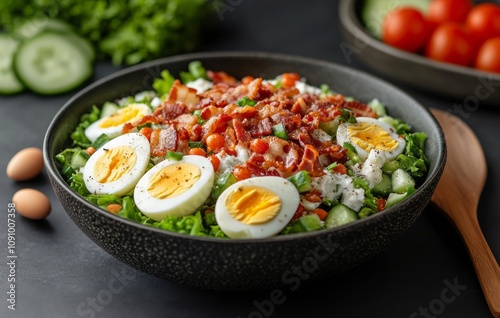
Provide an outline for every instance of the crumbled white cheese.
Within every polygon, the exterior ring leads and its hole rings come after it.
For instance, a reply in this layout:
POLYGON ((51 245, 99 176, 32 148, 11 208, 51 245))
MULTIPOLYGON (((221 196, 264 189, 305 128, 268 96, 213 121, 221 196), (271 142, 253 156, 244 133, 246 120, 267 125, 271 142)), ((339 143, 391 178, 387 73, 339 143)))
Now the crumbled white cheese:
POLYGON ((213 83, 210 81, 206 80, 202 78, 199 78, 194 81, 190 82, 189 82, 185 85, 188 87, 196 89, 198 93, 199 93, 203 92, 213 87, 213 83))

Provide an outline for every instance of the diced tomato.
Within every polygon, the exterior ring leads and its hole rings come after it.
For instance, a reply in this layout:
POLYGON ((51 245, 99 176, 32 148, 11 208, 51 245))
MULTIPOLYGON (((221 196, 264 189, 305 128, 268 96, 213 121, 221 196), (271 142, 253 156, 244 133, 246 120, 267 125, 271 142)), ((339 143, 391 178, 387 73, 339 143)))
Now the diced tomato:
POLYGON ((304 207, 300 204, 299 204, 296 211, 295 212, 293 218, 292 216, 292 221, 298 219, 304 215, 305 211, 304 207))
POLYGON ((335 173, 346 174, 348 173, 347 169, 345 165, 341 163, 337 164, 333 169, 333 170, 335 173))
POLYGON ((377 207, 378 211, 381 211, 385 209, 386 201, 386 200, 382 198, 378 198, 376 199, 377 207))
POLYGON ((110 212, 114 214, 118 214, 118 212, 122 209, 122 205, 116 203, 112 203, 107 206, 107 210, 110 212))
POLYGON ((313 189, 305 194, 304 197, 307 201, 317 203, 322 202, 321 193, 319 190, 313 189))
POLYGON ((312 213, 313 213, 317 214, 321 221, 325 220, 328 215, 328 212, 322 209, 318 208, 317 208, 312 211, 312 213))

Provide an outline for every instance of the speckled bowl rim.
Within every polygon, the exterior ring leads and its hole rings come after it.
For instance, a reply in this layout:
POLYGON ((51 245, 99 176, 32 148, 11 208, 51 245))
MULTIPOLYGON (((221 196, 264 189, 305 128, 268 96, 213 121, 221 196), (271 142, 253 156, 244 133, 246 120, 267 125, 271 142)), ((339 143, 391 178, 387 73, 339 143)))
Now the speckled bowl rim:
POLYGON ((431 186, 435 178, 439 178, 446 159, 446 146, 443 131, 435 118, 429 110, 395 86, 376 77, 360 71, 328 61, 295 55, 252 51, 224 51, 222 52, 211 52, 183 54, 143 63, 117 71, 98 80, 78 92, 65 103, 55 115, 48 127, 43 144, 43 154, 46 170, 60 186, 79 202, 88 208, 93 210, 105 217, 119 222, 123 222, 140 230, 152 231, 162 235, 172 236, 188 240, 227 244, 260 244, 299 240, 303 238, 309 238, 328 233, 340 233, 353 230, 380 219, 393 213, 397 213, 398 206, 392 207, 382 212, 336 228, 319 230, 319 231, 281 235, 260 239, 229 239, 188 235, 152 227, 112 214, 90 203, 70 188, 61 175, 56 165, 55 154, 50 153, 50 142, 52 133, 60 123, 62 116, 72 105, 75 100, 111 80, 119 77, 123 77, 130 73, 162 64, 187 61, 208 58, 218 58, 222 57, 235 58, 266 58, 300 62, 306 64, 321 66, 331 66, 373 81, 381 82, 389 88, 399 92, 413 101, 415 105, 421 107, 421 110, 429 115, 437 132, 438 142, 441 150, 438 154, 433 169, 429 170, 426 179, 412 195, 414 196, 431 186))

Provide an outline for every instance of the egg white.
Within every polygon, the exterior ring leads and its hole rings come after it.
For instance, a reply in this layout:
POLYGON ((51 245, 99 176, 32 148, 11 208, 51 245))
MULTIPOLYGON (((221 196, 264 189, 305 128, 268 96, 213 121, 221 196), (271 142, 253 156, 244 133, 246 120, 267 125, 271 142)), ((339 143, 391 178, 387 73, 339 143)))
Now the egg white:
POLYGON ((137 206, 142 213, 154 220, 159 221, 163 220, 167 215, 180 216, 192 215, 207 199, 211 192, 213 186, 215 173, 212 165, 208 159, 204 157, 195 155, 186 155, 179 161, 167 159, 159 163, 149 170, 138 182, 134 190, 134 200, 137 206), (166 167, 178 163, 187 163, 195 165, 200 169, 201 174, 197 182, 192 185, 192 187, 183 193, 175 197, 162 199, 156 198, 148 191, 149 182, 160 170, 166 167))
MULTIPOLYGON (((104 134, 111 138, 114 138, 122 134, 123 126, 128 122, 123 122, 118 125, 105 128, 100 127, 101 123, 112 115, 107 117, 101 118, 90 125, 85 129, 85 136, 92 142, 96 140, 100 135, 104 134)), ((149 106, 145 104, 134 103, 127 106, 123 108, 121 108, 116 112, 122 112, 129 107, 138 108, 140 111, 140 115, 132 120, 138 119, 146 115, 153 114, 149 106)))
POLYGON ((233 239, 248 239, 252 238, 256 239, 270 237, 275 235, 282 231, 291 220, 300 202, 300 197, 297 188, 289 181, 281 177, 269 176, 251 178, 240 181, 227 188, 219 197, 216 203, 215 210, 215 216, 218 224, 223 232, 229 237, 233 239), (267 222, 262 224, 246 224, 235 219, 228 211, 226 207, 226 201, 231 193, 241 187, 256 186, 264 188, 276 194, 281 199, 281 209, 275 217, 267 222))
POLYGON ((113 194, 117 196, 121 196, 132 190, 136 184, 146 171, 150 158, 150 145, 148 139, 143 135, 139 133, 131 133, 122 135, 111 140, 96 151, 88 160, 83 169, 83 174, 85 185, 90 192, 96 194, 113 194), (119 179, 112 182, 102 183, 96 180, 94 176, 94 168, 97 162, 106 151, 121 146, 131 146, 135 151, 136 157, 136 161, 131 169, 126 173, 122 175, 119 179))
MULTIPOLYGON (((378 126, 387 132, 394 140, 398 142, 398 146, 394 150, 388 151, 383 150, 375 148, 378 152, 383 152, 386 159, 389 160, 394 160, 397 156, 403 152, 406 143, 404 138, 398 135, 393 127, 390 125, 377 119, 368 117, 360 117, 356 118, 358 122, 364 122, 369 124, 373 124, 378 126)), ((363 149, 358 146, 352 141, 348 131, 348 127, 354 124, 347 123, 343 123, 339 125, 336 135, 337 137, 338 144, 342 146, 346 142, 350 143, 356 150, 358 155, 361 160, 365 161, 368 157, 369 153, 363 149)))

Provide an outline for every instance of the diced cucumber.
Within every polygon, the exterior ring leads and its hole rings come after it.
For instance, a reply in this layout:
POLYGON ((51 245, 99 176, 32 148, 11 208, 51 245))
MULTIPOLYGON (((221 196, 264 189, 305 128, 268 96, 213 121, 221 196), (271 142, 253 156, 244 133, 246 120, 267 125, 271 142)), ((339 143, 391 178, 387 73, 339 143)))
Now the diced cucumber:
POLYGON ((14 58, 14 70, 17 76, 24 85, 37 93, 44 94, 58 94, 70 91, 84 83, 91 75, 93 71, 93 67, 91 61, 86 54, 82 52, 78 45, 74 45, 74 41, 69 37, 63 33, 59 33, 54 31, 45 31, 26 41, 20 45, 14 58))
POLYGON ((411 176, 408 173, 401 169, 397 169, 392 175, 392 192, 399 193, 399 194, 404 193, 410 190, 415 188, 415 183, 411 176))
POLYGON ((392 189, 392 181, 390 176, 384 173, 382 175, 382 181, 374 186, 371 190, 371 191, 375 196, 386 197, 391 193, 392 189))
POLYGON ((397 160, 390 160, 392 161, 387 161, 381 168, 383 172, 388 174, 391 175, 398 169, 399 169, 399 164, 397 160))
POLYGON ((70 165, 74 170, 78 170, 79 168, 84 167, 87 162, 87 161, 89 158, 89 156, 85 151, 81 150, 82 151, 75 152, 72 156, 70 165))
POLYGON ((103 118, 108 117, 118 111, 120 108, 118 105, 110 102, 105 102, 101 110, 100 118, 103 118))
POLYGON ((328 122, 320 122, 319 127, 323 130, 329 135, 332 137, 335 137, 336 135, 339 124, 339 122, 338 118, 328 122))
POLYGON ((213 199, 216 200, 222 193, 225 190, 230 186, 238 181, 234 174, 230 172, 226 172, 218 177, 215 183, 211 194, 213 199))
POLYGON ((410 195, 412 191, 408 191, 410 192, 398 193, 390 193, 388 197, 386 202, 385 209, 389 208, 401 202, 405 199, 410 195))
POLYGON ((381 103, 378 99, 374 99, 368 103, 368 106, 377 113, 378 117, 387 115, 386 114, 386 112, 385 105, 381 103))
POLYGON ((311 214, 309 215, 305 215, 299 218, 296 223, 294 223, 292 230, 293 233, 314 231, 322 229, 323 227, 322 221, 320 219, 317 214, 311 214))
POLYGON ((309 174, 308 171, 302 170, 288 178, 288 180, 294 184, 300 193, 306 192, 311 190, 311 179, 309 174))
POLYGON ((20 92, 25 89, 24 85, 22 84, 16 76, 13 69, 12 64, 15 53, 19 45, 19 42, 11 36, 4 34, 0 34, 0 94, 15 94, 20 92))
POLYGON ((361 18, 368 32, 377 38, 381 38, 382 30, 382 25, 384 20, 387 13, 397 7, 402 6, 411 6, 416 8, 420 10, 425 14, 427 11, 431 0, 366 0, 362 9, 361 14, 361 18))
POLYGON ((340 204, 333 207, 329 212, 327 217, 325 221, 325 228, 331 228, 338 227, 349 223, 354 221, 358 219, 357 213, 343 204, 340 204))

